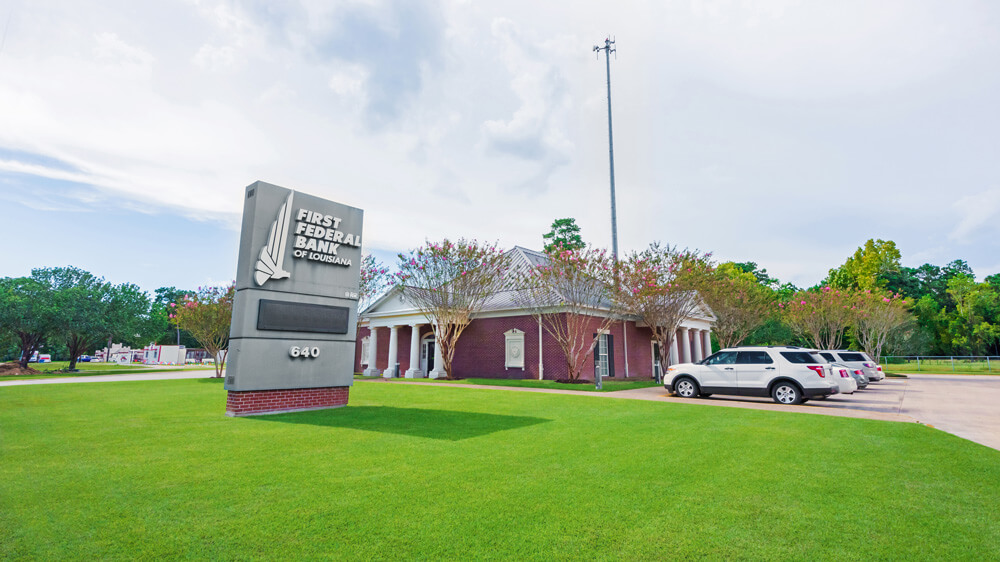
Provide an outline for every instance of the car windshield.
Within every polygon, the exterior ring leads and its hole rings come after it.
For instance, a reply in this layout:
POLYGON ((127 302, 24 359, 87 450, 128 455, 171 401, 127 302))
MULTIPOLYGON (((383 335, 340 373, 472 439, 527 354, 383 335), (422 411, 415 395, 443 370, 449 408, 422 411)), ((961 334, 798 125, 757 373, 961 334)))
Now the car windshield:
POLYGON ((869 361, 860 353, 851 352, 847 353, 840 353, 838 354, 841 360, 848 362, 862 362, 869 361))
POLYGON ((791 363, 796 364, 820 364, 827 363, 822 358, 814 354, 806 352, 781 352, 782 357, 783 357, 791 363))

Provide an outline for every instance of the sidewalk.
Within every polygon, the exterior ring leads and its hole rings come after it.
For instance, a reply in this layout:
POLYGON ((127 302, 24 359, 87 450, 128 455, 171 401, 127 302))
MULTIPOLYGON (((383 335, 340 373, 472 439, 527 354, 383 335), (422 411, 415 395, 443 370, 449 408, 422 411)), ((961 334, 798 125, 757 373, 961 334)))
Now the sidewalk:
POLYGON ((163 373, 138 373, 115 375, 99 375, 72 377, 64 377, 41 379, 11 380, 0 381, 0 387, 45 384, 104 382, 129 381, 163 380, 207 378, 215 377, 215 370, 195 370, 193 371, 178 371, 163 373))

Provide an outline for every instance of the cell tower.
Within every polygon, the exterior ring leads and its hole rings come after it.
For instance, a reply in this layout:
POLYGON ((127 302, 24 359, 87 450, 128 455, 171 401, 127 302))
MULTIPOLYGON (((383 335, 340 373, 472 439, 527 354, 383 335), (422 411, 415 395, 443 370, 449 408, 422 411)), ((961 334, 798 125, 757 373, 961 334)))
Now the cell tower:
POLYGON ((592 50, 597 53, 598 61, 599 59, 600 51, 604 51, 606 58, 607 84, 608 120, 609 148, 610 174, 611 230, 612 228, 612 256, 617 261, 618 253, 617 226, 616 211, 615 184, 613 141, 611 98, 610 69, 610 57, 611 53, 616 53, 615 44, 615 40, 606 37, 604 47, 595 45, 592 50))

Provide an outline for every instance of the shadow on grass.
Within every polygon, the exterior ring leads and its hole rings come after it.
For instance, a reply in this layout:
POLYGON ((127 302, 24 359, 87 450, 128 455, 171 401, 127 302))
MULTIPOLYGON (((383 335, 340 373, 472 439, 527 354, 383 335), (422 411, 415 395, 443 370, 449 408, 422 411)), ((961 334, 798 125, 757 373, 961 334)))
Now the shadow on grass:
POLYGON ((209 377, 204 378, 192 379, 201 383, 220 384, 224 383, 225 377, 209 377))
POLYGON ((343 408, 253 417, 252 419, 261 421, 337 427, 454 441, 477 437, 497 432, 531 426, 552 420, 542 418, 457 411, 377 406, 348 406, 343 408))

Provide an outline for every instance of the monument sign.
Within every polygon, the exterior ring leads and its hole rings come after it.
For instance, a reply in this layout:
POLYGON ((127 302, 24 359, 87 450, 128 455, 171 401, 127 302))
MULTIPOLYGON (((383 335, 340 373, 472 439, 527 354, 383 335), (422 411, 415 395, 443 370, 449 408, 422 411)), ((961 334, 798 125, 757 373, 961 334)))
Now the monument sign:
POLYGON ((361 255, 362 210, 259 181, 246 188, 225 388, 228 392, 226 415, 236 416, 345 406, 353 377, 361 255))

